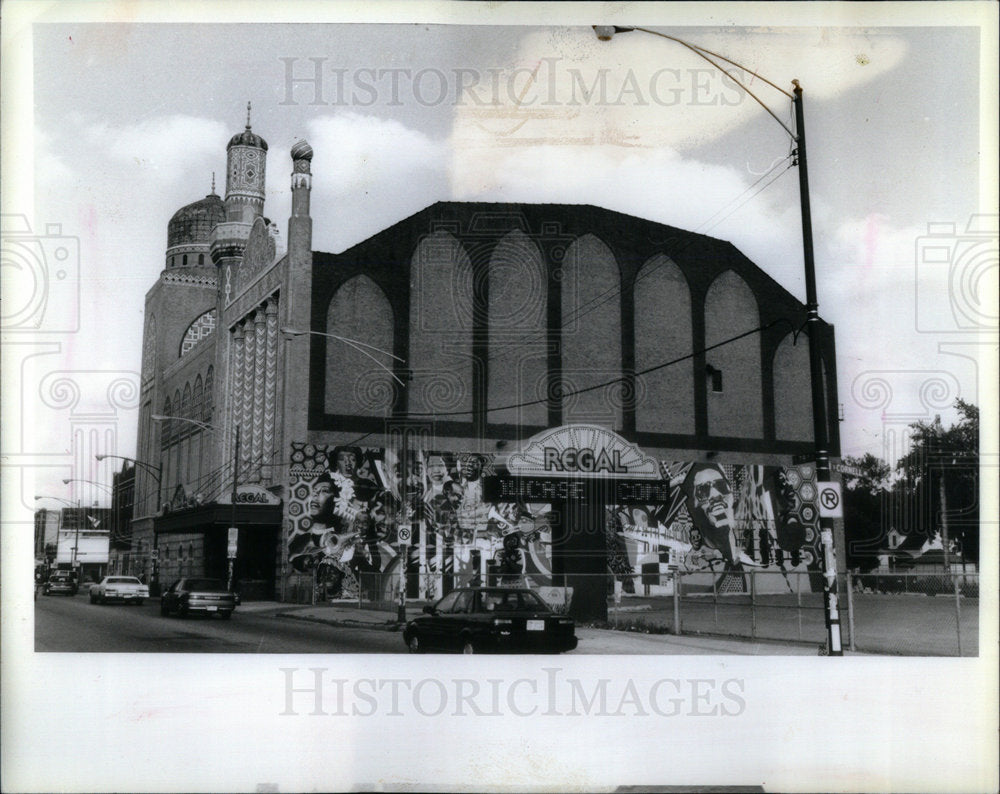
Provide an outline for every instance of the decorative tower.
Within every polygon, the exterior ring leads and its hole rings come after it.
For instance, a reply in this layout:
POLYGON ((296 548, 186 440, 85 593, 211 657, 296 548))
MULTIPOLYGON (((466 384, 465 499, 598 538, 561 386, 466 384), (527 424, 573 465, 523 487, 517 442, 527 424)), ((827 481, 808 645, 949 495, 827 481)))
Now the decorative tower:
POLYGON ((293 262, 293 266, 305 263, 298 260, 305 258, 311 263, 311 242, 312 224, 310 213, 311 173, 312 147, 304 140, 300 140, 291 148, 291 156, 293 163, 293 171, 291 176, 292 208, 288 233, 290 258, 293 262))
POLYGON ((247 104, 247 123, 244 131, 233 136, 227 146, 227 170, 225 208, 225 222, 217 225, 212 235, 211 248, 212 261, 221 269, 224 280, 226 268, 237 266, 245 248, 252 224, 256 218, 262 216, 264 206, 267 144, 264 139, 252 132, 250 121, 251 104, 247 104))

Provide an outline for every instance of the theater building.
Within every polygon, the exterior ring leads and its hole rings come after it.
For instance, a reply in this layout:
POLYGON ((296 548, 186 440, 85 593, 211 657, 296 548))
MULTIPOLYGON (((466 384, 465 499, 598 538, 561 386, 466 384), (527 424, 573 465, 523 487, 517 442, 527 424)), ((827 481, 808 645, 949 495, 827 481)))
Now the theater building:
MULTIPOLYGON (((584 618, 604 615, 605 592, 616 580, 629 592, 672 569, 705 571, 715 587, 737 587, 745 569, 818 570, 819 560, 815 473, 806 460, 813 449, 809 364, 804 307, 730 243, 593 206, 438 202, 341 253, 313 251, 310 204, 312 148, 301 140, 291 150, 292 213, 284 233, 263 214, 267 144, 249 125, 228 144, 225 198, 212 194, 178 210, 168 224, 165 267, 146 297, 133 553, 161 583, 189 573, 229 576, 229 565, 245 596, 297 601, 344 598, 428 598, 466 582, 522 582, 571 599, 571 611, 584 618)), ((823 360, 832 454, 839 454, 834 334, 823 324, 823 360)))

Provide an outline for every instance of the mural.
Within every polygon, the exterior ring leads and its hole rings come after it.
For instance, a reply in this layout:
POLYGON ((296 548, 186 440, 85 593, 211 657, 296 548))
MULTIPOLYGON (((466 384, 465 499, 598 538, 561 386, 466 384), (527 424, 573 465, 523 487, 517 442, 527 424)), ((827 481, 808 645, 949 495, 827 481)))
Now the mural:
MULTIPOLYGON (((489 502, 484 499, 484 479, 510 474, 498 456, 467 453, 411 451, 405 462, 394 449, 294 444, 292 452, 287 534, 288 564, 295 573, 312 581, 318 599, 393 599, 404 581, 409 598, 435 598, 461 585, 524 584, 536 588, 552 586, 553 504, 545 502, 489 502), (410 543, 400 543, 399 529, 406 527, 410 543)), ((814 570, 820 557, 815 472, 809 464, 792 468, 660 461, 660 493, 667 495, 651 505, 609 505, 604 526, 609 571, 629 594, 640 585, 656 584, 668 571, 706 572, 716 584, 730 580, 730 589, 740 589, 740 571, 765 570, 788 572, 814 570)))

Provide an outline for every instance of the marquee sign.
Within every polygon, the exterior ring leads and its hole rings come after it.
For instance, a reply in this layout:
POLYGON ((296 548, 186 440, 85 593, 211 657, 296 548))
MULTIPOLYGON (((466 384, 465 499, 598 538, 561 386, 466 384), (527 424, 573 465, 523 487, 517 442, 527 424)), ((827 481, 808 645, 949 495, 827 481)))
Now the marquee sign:
MULTIPOLYGON (((281 505, 281 499, 263 487, 258 485, 246 484, 237 487, 235 500, 238 505, 281 505)), ((233 504, 232 493, 227 493, 218 499, 218 504, 233 504)))
POLYGON ((485 476, 483 480, 483 498, 488 501, 505 503, 516 502, 550 502, 564 500, 595 504, 640 505, 669 505, 676 501, 670 482, 666 480, 634 479, 568 479, 497 476, 485 476))
POLYGON ((598 425, 574 424, 548 430, 533 437, 521 452, 514 453, 508 458, 507 467, 510 474, 516 477, 549 477, 603 479, 661 479, 658 462, 633 444, 612 431, 598 425))

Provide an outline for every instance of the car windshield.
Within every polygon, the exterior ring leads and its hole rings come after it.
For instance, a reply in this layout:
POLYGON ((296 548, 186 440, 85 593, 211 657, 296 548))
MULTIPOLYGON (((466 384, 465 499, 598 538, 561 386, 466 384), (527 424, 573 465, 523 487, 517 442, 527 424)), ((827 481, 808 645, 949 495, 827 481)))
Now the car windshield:
POLYGON ((501 611, 527 610, 532 611, 548 611, 547 605, 533 591, 521 590, 514 591, 498 589, 482 591, 481 601, 483 610, 488 612, 501 611))
POLYGON ((190 579, 186 581, 186 590, 211 591, 223 591, 227 589, 221 580, 204 578, 190 579))
POLYGON ((106 581, 107 584, 142 584, 137 578, 133 577, 109 577, 106 581))

